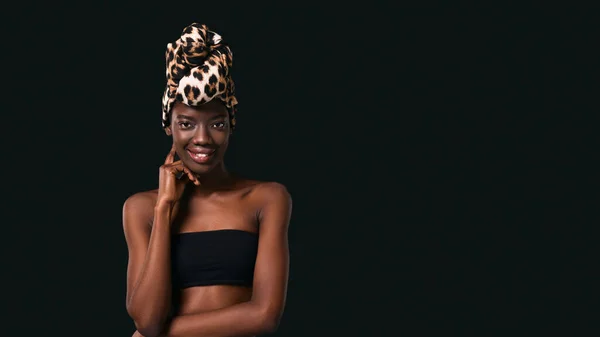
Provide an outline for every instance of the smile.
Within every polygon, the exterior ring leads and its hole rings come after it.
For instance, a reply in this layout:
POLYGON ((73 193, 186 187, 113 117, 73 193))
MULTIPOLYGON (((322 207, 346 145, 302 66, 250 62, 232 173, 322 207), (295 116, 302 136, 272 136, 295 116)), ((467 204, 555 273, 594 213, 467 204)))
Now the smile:
POLYGON ((211 153, 201 152, 203 153, 197 152, 193 152, 189 150, 187 150, 187 152, 190 156, 193 161, 200 164, 206 163, 208 161, 213 157, 214 151, 210 152, 211 153))

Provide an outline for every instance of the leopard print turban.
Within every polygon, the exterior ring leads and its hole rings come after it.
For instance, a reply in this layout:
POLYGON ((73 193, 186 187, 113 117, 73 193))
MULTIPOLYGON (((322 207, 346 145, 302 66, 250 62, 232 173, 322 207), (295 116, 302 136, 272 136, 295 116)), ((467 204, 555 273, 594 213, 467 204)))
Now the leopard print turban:
POLYGON ((231 77, 230 70, 232 63, 232 53, 227 44, 223 42, 221 36, 214 32, 209 30, 206 25, 194 23, 184 29, 179 39, 167 45, 166 56, 166 73, 167 83, 162 100, 162 125, 164 129, 170 125, 170 117, 171 109, 176 100, 191 106, 202 104, 217 98, 223 101, 228 110, 232 129, 235 127, 235 117, 237 101, 235 94, 234 82, 231 77))

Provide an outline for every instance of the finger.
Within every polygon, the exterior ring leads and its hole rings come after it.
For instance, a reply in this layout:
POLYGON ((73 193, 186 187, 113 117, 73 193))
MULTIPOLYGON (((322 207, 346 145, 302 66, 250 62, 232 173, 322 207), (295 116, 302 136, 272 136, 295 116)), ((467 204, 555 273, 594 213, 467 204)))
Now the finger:
POLYGON ((172 164, 173 165, 172 168, 177 170, 177 171, 182 174, 179 176, 186 176, 191 180, 193 180, 193 175, 189 174, 192 173, 179 161, 172 164))
POLYGON ((182 177, 181 173, 183 172, 189 179, 191 181, 196 185, 200 186, 200 183, 197 178, 188 168, 184 166, 182 161, 178 160, 168 165, 173 169, 175 169, 178 171, 177 176, 178 179, 181 179, 182 177))
POLYGON ((172 168, 170 172, 172 173, 177 180, 187 179, 188 177, 187 173, 184 170, 176 168, 172 168))
POLYGON ((196 185, 200 185, 200 184, 197 178, 189 169, 185 168, 184 169, 188 176, 190 180, 191 181, 196 185))
POLYGON ((179 171, 177 177, 178 180, 184 180, 189 179, 189 177, 185 171, 179 171))
POLYGON ((175 145, 173 143, 172 147, 165 160, 165 164, 169 164, 173 163, 176 151, 175 145))
POLYGON ((182 161, 180 160, 175 161, 170 163, 168 163, 168 167, 177 167, 178 169, 182 169, 184 167, 182 161))
POLYGON ((177 175, 183 172, 184 172, 184 168, 181 166, 172 166, 168 169, 170 169, 170 171, 177 175))

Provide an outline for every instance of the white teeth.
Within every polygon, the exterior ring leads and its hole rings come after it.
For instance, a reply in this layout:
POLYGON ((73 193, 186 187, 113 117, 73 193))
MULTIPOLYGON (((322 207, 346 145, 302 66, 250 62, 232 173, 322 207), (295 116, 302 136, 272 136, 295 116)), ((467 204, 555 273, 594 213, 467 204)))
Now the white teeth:
POLYGON ((211 153, 195 153, 191 151, 188 150, 188 152, 190 155, 192 157, 196 159, 207 159, 213 154, 211 153))

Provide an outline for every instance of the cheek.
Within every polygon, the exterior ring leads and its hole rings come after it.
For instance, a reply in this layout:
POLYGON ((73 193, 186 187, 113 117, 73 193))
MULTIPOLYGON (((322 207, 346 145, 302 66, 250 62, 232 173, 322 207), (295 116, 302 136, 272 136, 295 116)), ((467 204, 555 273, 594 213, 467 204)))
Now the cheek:
POLYGON ((172 143, 173 143, 180 158, 185 151, 184 149, 187 144, 187 141, 185 137, 182 137, 181 133, 174 132, 172 138, 172 143))
POLYGON ((173 145, 174 143, 177 148, 178 146, 181 142, 180 137, 177 136, 176 133, 173 133, 172 138, 173 145))
POLYGON ((179 144, 186 141, 189 137, 189 132, 186 133, 185 131, 181 130, 174 129, 172 132, 172 139, 175 144, 179 144))
POLYGON ((211 135, 211 136, 216 145, 223 146, 228 144, 230 134, 229 131, 224 131, 226 132, 220 131, 214 131, 211 135))

